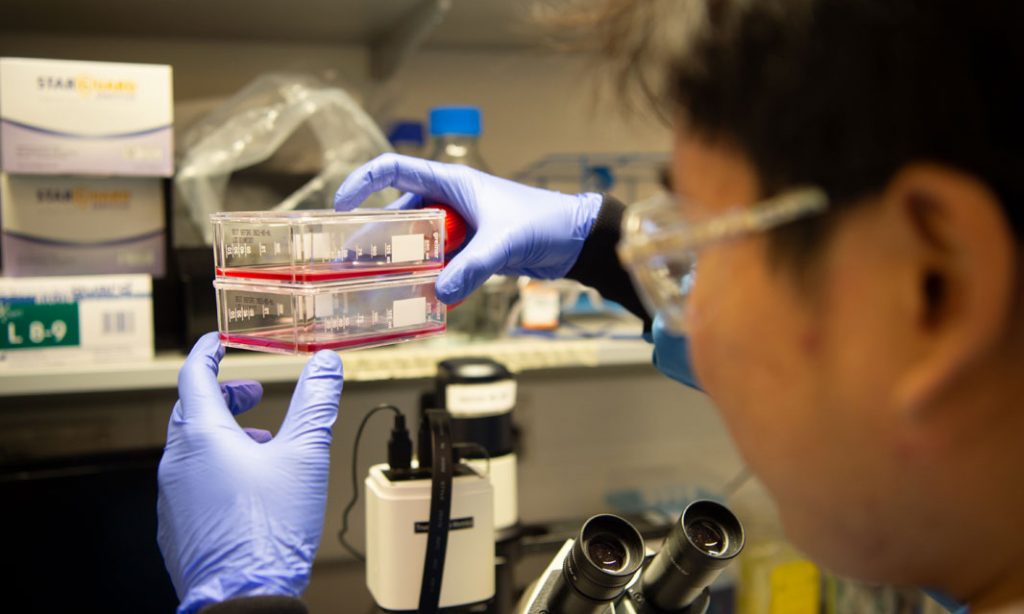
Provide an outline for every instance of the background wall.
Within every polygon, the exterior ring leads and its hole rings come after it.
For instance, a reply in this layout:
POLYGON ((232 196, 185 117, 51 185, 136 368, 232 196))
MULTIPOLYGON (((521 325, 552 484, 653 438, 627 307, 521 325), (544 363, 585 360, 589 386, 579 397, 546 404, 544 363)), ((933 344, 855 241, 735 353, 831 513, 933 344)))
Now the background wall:
POLYGON ((604 77, 581 56, 520 50, 488 50, 426 49, 411 57, 390 81, 378 84, 367 79, 367 50, 362 46, 174 39, 140 39, 51 36, 5 33, 0 39, 0 55, 69 58, 114 61, 168 63, 174 66, 176 122, 179 133, 202 113, 264 72, 308 72, 351 90, 366 102, 371 112, 383 122, 397 118, 425 118, 429 107, 446 104, 480 105, 484 114, 483 152, 494 173, 508 176, 535 160, 554 152, 638 152, 669 151, 670 134, 666 127, 649 118, 627 117, 609 97, 599 100, 597 82, 604 77))
POLYGON ((259 74, 270 71, 308 71, 346 76, 361 81, 366 73, 368 54, 365 47, 356 45, 305 44, 290 42, 248 41, 187 38, 143 38, 40 34, 17 32, 4 32, 0 39, 0 55, 9 56, 172 64, 174 71, 174 87, 175 103, 180 104, 200 99, 225 97, 234 93, 259 74))
POLYGON ((602 73, 584 58, 572 55, 498 51, 476 52, 426 50, 410 60, 395 77, 394 82, 380 87, 373 99, 384 115, 424 117, 424 111, 432 106, 455 103, 479 105, 484 111, 483 153, 497 174, 509 175, 547 154, 559 152, 668 152, 671 143, 669 129, 650 118, 626 115, 611 96, 599 95, 602 73))

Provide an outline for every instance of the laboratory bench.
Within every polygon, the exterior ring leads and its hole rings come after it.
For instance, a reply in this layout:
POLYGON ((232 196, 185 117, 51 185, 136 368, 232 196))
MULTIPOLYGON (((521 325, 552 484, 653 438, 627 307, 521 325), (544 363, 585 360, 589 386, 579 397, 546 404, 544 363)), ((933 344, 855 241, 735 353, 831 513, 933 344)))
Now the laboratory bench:
MULTIPOLYGON (((603 367, 650 364, 652 345, 640 339, 579 339, 555 341, 524 337, 473 343, 449 343, 442 339, 428 342, 343 353, 346 382, 365 382, 427 378, 435 375, 437 363, 445 359, 469 356, 489 356, 515 372, 543 369, 581 367, 603 367)), ((166 351, 157 353, 153 360, 119 364, 83 364, 29 368, 14 368, 0 372, 0 397, 171 389, 176 388, 178 371, 184 359, 182 352, 166 351)), ((263 354, 229 350, 221 365, 221 379, 253 379, 267 383, 296 382, 307 357, 279 354, 263 354)))

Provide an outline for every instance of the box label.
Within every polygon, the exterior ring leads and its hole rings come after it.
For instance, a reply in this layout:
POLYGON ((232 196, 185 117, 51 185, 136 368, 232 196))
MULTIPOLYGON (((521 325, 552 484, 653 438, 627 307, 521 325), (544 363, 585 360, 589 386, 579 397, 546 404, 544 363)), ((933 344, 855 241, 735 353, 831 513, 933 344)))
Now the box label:
POLYGON ((31 349, 49 347, 77 347, 80 343, 80 334, 79 311, 77 303, 42 304, 14 301, 0 300, 0 325, 2 329, 0 337, 0 350, 31 349))
POLYGON ((69 365, 122 363, 151 359, 153 355, 152 282, 148 275, 104 275, 96 276, 17 278, 0 277, 0 371, 69 365))
MULTIPOLYGON (((449 531, 471 529, 475 526, 474 517, 463 517, 461 518, 453 518, 449 520, 449 531)), ((416 521, 414 524, 414 534, 429 533, 429 521, 416 521)))
POLYGON ((517 381, 509 379, 485 384, 450 384, 445 387, 446 395, 445 400, 448 411, 456 418, 477 418, 498 415, 512 411, 515 405, 517 392, 517 381))
POLYGON ((173 116, 172 73, 171 66, 15 58, 0 58, 0 167, 13 173, 40 174, 171 176, 173 172, 173 116))
POLYGON ((33 176, 12 176, 0 172, 0 226, 4 234, 0 241, 5 275, 13 277, 121 273, 148 273, 161 278, 165 270, 164 254, 165 240, 163 191, 160 179, 101 178, 33 176))

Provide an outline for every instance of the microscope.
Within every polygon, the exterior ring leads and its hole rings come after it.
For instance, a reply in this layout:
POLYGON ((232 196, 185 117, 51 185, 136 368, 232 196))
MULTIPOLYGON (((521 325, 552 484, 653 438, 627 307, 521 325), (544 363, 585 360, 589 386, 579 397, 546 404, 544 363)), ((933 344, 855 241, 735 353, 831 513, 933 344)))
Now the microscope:
POLYGON ((656 554, 649 554, 640 533, 627 520, 608 514, 595 516, 586 521, 575 539, 568 539, 541 576, 525 594, 516 611, 526 614, 587 614, 610 613, 651 614, 705 614, 710 604, 710 584, 741 551, 744 544, 744 533, 740 522, 724 505, 711 501, 704 500, 691 503, 672 527, 661 548, 656 554))

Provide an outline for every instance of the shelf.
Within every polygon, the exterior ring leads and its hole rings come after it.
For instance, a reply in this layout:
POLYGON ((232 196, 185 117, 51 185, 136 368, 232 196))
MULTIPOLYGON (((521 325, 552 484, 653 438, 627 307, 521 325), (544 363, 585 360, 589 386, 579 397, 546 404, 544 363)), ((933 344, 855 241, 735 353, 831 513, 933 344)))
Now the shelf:
POLYGON ((4 19, 0 26, 0 36, 6 33, 132 39, 186 39, 246 42, 289 43, 366 46, 369 50, 369 75, 382 81, 392 76, 402 63, 422 45, 450 48, 525 48, 541 42, 540 30, 530 17, 531 0, 302 0, 295 2, 236 0, 166 0, 141 4, 135 0, 106 0, 99 2, 76 0, 7 0, 4 5, 4 19))
POLYGON ((530 26, 528 0, 441 0, 437 2, 422 0, 301 0, 297 2, 238 0, 169 0, 140 3, 136 0, 105 0, 101 2, 77 0, 4 0, 4 21, 0 31, 109 36, 133 38, 190 38, 340 44, 371 44, 400 26, 405 18, 421 9, 424 4, 452 4, 443 22, 437 24, 424 43, 445 46, 522 46, 537 42, 536 28, 530 26))
MULTIPOLYGON (((542 369, 651 364, 651 345, 641 340, 591 339, 550 341, 524 338, 481 343, 454 345, 446 342, 413 344, 342 354, 346 382, 367 382, 402 379, 416 379, 434 377, 438 361, 456 357, 485 355, 503 363, 514 372, 542 369)), ((152 362, 111 365, 83 365, 0 371, 0 397, 162 389, 174 389, 184 356, 176 353, 159 354, 152 362)), ((248 353, 231 353, 222 361, 220 374, 222 380, 239 379, 254 379, 266 384, 296 381, 306 361, 306 357, 248 353)))

